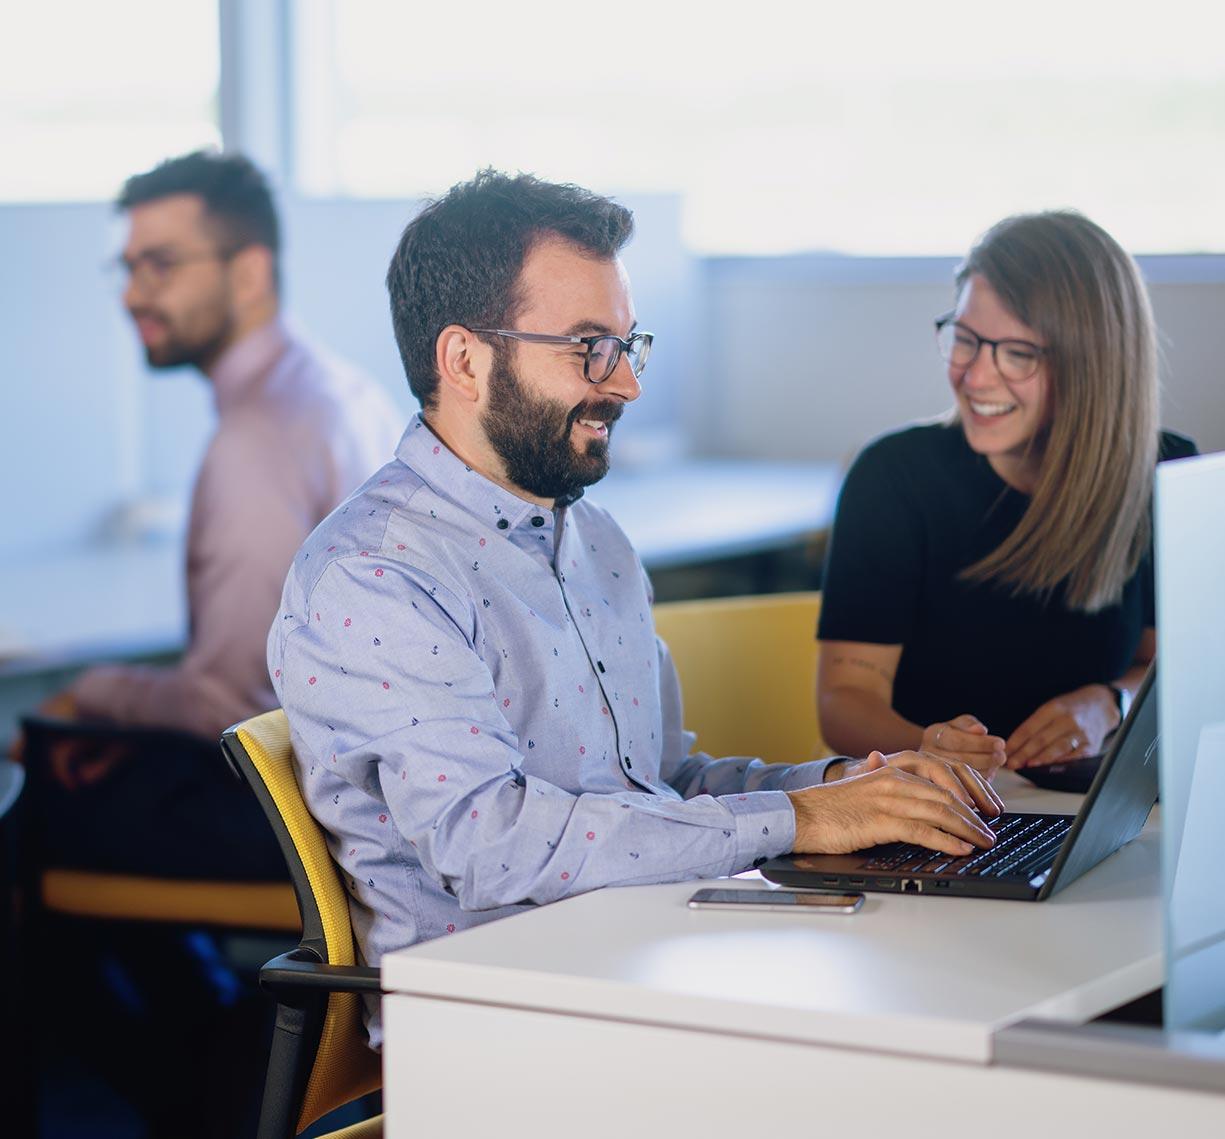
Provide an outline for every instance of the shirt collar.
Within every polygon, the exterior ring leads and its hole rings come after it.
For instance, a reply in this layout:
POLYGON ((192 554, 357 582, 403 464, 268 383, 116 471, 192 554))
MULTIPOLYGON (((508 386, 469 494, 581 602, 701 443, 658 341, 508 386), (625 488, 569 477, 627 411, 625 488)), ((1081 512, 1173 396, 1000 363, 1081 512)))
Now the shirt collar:
POLYGON ((226 349, 207 372, 213 388, 216 409, 221 415, 242 401, 256 384, 264 377, 288 345, 288 332, 282 319, 277 317, 253 331, 226 349))
POLYGON ((508 537, 517 530, 524 529, 536 536, 550 537, 567 504, 559 503, 557 510, 551 510, 521 498, 490 480, 462 461, 428 426, 418 412, 412 418, 396 450, 396 457, 417 474, 439 495, 455 503, 480 523, 490 527, 508 537))

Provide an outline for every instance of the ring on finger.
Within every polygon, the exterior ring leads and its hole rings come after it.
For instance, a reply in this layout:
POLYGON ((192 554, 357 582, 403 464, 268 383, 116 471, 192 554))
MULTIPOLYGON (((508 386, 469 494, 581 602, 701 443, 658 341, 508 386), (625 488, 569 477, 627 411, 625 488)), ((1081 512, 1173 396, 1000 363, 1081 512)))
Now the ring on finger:
POLYGON ((946 726, 946 724, 941 724, 938 728, 934 740, 935 746, 939 746, 941 741, 942 736, 946 726))
POLYGON ((1080 739, 1077 735, 1073 735, 1069 739, 1070 750, 1074 751, 1080 747, 1081 743, 1080 739))

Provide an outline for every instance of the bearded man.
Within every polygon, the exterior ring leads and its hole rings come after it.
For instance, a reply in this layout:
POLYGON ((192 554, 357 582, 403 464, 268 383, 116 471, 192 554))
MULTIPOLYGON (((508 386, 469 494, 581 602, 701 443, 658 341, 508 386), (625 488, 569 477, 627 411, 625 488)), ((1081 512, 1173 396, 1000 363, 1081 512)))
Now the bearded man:
MULTIPOLYGON (((295 559, 269 639, 269 671, 290 723, 302 788, 349 886, 354 929, 364 959, 597 887, 703 878, 736 873, 784 851, 847 851, 903 837, 958 854, 993 841, 971 807, 996 814, 999 802, 973 769, 913 754, 779 765, 689 752, 694 738, 682 731, 680 691, 667 647, 654 635, 649 584, 635 551, 610 515, 581 497, 609 468, 609 434, 639 391, 653 336, 639 329, 620 253, 633 231, 628 209, 578 187, 485 171, 429 206, 408 225, 387 272, 393 322, 411 388, 422 404, 389 464, 316 530, 295 559)), ((369 1007, 371 1044, 381 1039, 377 1004, 369 1007)))

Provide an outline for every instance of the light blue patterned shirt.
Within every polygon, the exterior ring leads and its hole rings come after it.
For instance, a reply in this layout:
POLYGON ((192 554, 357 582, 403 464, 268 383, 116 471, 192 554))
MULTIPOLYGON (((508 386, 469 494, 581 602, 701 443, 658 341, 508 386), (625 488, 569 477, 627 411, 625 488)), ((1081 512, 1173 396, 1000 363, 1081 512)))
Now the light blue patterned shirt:
MULTIPOLYGON (((825 762, 769 766, 758 760, 689 754, 695 738, 682 730, 681 695, 672 661, 653 629, 649 583, 630 542, 606 512, 586 500, 550 512, 517 497, 465 465, 416 416, 390 462, 316 529, 294 560, 268 645, 275 690, 289 718, 305 800, 326 831, 350 894, 355 933, 365 961, 375 965, 385 952, 595 888, 712 877, 735 873, 792 848, 795 813, 783 792, 821 783, 825 762)), ((381 1042, 376 1009, 370 1041, 381 1042)))

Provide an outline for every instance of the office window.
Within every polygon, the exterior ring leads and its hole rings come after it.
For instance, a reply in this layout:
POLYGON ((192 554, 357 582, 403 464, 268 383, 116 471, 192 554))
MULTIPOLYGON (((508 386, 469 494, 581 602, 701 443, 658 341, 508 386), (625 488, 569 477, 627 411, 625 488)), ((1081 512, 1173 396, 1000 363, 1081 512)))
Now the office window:
POLYGON ((562 0, 515 6, 489 0, 412 6, 393 0, 296 0, 296 154, 299 186, 308 193, 368 197, 435 194, 484 165, 531 171, 617 193, 658 191, 683 194, 686 239, 697 252, 768 254, 822 249, 861 254, 959 254, 980 230, 1011 211, 1062 206, 1082 208, 1137 252, 1225 251, 1225 14, 1199 0, 1166 0, 1159 8, 1037 0, 1010 7, 955 0, 932 6, 896 0, 861 6, 792 0, 761 0, 727 10, 626 0, 598 15, 562 0))
POLYGON ((0 202, 112 199, 126 177, 170 155, 220 142, 217 108, 219 64, 217 0, 108 0, 41 0, 12 6, 0 47, 0 202))

